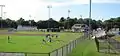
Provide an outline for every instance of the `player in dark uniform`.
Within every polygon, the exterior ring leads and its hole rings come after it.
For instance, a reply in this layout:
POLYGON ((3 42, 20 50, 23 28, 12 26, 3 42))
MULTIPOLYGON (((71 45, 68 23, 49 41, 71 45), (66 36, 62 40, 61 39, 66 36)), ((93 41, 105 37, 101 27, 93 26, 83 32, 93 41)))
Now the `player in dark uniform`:
POLYGON ((44 45, 46 42, 43 38, 43 41, 42 39, 44 45))
POLYGON ((10 37, 8 35, 8 43, 10 43, 10 37))
POLYGON ((49 42, 52 42, 52 40, 53 39, 49 38, 49 42))
POLYGON ((58 35, 56 33, 56 38, 58 38, 58 35))
POLYGON ((49 41, 50 35, 51 34, 47 34, 46 36, 46 40, 49 41))
POLYGON ((47 38, 51 35, 49 34, 47 34, 46 37, 47 38))

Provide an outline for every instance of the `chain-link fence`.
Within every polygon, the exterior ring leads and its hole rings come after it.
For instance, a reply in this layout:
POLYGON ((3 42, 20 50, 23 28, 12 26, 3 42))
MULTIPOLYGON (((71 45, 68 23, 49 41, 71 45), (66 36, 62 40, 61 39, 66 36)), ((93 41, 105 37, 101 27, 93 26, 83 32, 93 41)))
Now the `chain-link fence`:
POLYGON ((2 52, 1 51, 0 56, 49 56, 49 53, 29 53, 25 52, 27 53, 23 52, 25 53, 19 52, 20 53, 16 52, 2 52))
POLYGON ((106 38, 102 39, 97 39, 96 44, 99 52, 105 53, 118 54, 120 53, 120 42, 117 41, 112 38, 108 37, 105 39, 106 38), (98 44, 97 42, 98 40, 98 44))
POLYGON ((72 41, 66 45, 60 48, 53 51, 49 53, 50 55, 48 56, 66 56, 70 53, 72 52, 73 48, 75 48, 78 43, 80 43, 81 40, 85 38, 83 36, 79 38, 77 38, 77 39, 72 41))

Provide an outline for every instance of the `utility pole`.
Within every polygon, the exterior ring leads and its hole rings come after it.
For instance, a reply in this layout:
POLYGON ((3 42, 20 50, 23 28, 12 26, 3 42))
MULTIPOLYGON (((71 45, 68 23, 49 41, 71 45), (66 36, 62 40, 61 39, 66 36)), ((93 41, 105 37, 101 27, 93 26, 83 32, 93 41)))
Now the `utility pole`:
POLYGON ((3 13, 3 7, 5 7, 5 5, 0 5, 1 9, 1 20, 0 18, 1 22, 1 27, 2 29, 2 25, 3 13))
POLYGON ((49 17, 48 22, 48 28, 50 28, 50 22, 49 24, 50 14, 50 9, 53 7, 50 5, 46 7, 48 8, 48 16, 49 17))
POLYGON ((90 36, 91 26, 90 22, 91 16, 91 6, 92 0, 90 0, 90 1, 89 5, 90 3, 89 8, 89 38, 90 40, 90 36))

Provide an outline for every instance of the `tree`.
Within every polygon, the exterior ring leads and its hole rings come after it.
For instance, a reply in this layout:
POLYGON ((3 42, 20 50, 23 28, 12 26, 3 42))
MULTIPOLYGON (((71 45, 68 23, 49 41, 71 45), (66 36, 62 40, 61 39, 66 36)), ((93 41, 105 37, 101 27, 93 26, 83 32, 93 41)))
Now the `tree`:
POLYGON ((81 18, 77 20, 77 23, 80 24, 84 24, 84 20, 81 18))
POLYGON ((68 17, 66 21, 65 22, 65 27, 66 29, 70 29, 73 25, 77 23, 77 18, 73 18, 73 19, 68 17))
POLYGON ((92 29, 97 29, 99 27, 96 20, 92 20, 92 24, 90 25, 92 25, 92 29))
POLYGON ((60 22, 65 22, 65 18, 63 17, 61 17, 59 21, 60 22))
POLYGON ((61 17, 59 21, 60 27, 65 27, 65 23, 66 19, 63 17, 61 17))
POLYGON ((18 20, 17 21, 18 25, 23 25, 21 24, 25 21, 22 17, 18 20))
POLYGON ((6 20, 0 20, 1 24, 0 22, 1 28, 8 28, 8 24, 7 24, 6 20))
POLYGON ((30 26, 29 21, 24 21, 20 24, 23 26, 30 26))
POLYGON ((70 17, 67 17, 66 24, 67 29, 70 29, 70 25, 69 21, 70 17))
POLYGON ((34 20, 30 20, 28 21, 30 26, 37 26, 37 24, 34 20))
POLYGON ((110 18, 109 20, 105 20, 104 23, 105 27, 107 31, 114 27, 115 23, 116 25, 115 20, 117 22, 116 18, 110 18))
POLYGON ((47 22, 48 21, 44 21, 40 20, 37 22, 37 28, 40 29, 46 29, 48 27, 47 22))
POLYGON ((6 21, 8 25, 8 27, 11 27, 12 21, 11 19, 7 18, 6 21))
POLYGON ((44 29, 48 28, 48 24, 49 24, 49 28, 59 28, 59 24, 60 26, 59 22, 56 21, 51 18, 50 19, 45 21, 41 21, 41 20, 37 22, 37 28, 40 29, 44 29))
POLYGON ((85 24, 89 26, 89 20, 91 23, 91 19, 87 18, 86 18, 83 20, 84 24, 85 24))
POLYGON ((12 21, 11 25, 11 29, 12 28, 18 29, 17 28, 18 25, 16 21, 12 21))
POLYGON ((107 31, 111 29, 112 28, 116 28, 114 27, 120 28, 120 17, 116 17, 118 18, 111 18, 107 20, 104 21, 104 25, 107 27, 104 27, 108 30, 107 31))
POLYGON ((46 21, 50 23, 46 23, 49 24, 49 28, 59 28, 59 22, 56 21, 51 18, 48 20, 46 21))
POLYGON ((100 20, 98 20, 96 24, 99 25, 97 26, 101 28, 103 25, 102 26, 102 21, 100 20))
POLYGON ((75 23, 76 24, 78 20, 77 20, 76 16, 74 19, 75 23))

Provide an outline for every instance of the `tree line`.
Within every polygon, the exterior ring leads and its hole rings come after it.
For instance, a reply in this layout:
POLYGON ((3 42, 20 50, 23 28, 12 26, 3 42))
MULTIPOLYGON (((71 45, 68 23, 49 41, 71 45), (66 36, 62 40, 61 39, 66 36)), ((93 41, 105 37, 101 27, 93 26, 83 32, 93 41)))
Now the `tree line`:
POLYGON ((65 29, 69 29, 75 24, 87 24, 89 26, 90 24, 91 28, 91 29, 95 29, 99 27, 106 28, 106 29, 110 29, 114 27, 116 27, 120 28, 120 23, 119 25, 120 19, 120 17, 115 18, 111 18, 107 20, 106 19, 103 23, 101 20, 97 20, 86 18, 82 19, 84 18, 74 18, 66 17, 68 18, 61 17, 59 21, 57 21, 52 18, 51 18, 47 20, 40 20, 36 22, 33 20, 26 20, 22 18, 21 18, 18 20, 17 21, 9 19, 9 18, 2 20, 0 20, 1 23, 0 24, 1 26, 0 27, 3 28, 13 28, 17 29, 18 24, 19 25, 26 26, 37 26, 38 29, 55 28, 64 27, 65 29))
POLYGON ((107 20, 106 19, 103 23, 106 29, 108 30, 112 28, 119 28, 120 30, 120 17, 116 17, 118 18, 111 18, 107 20))

